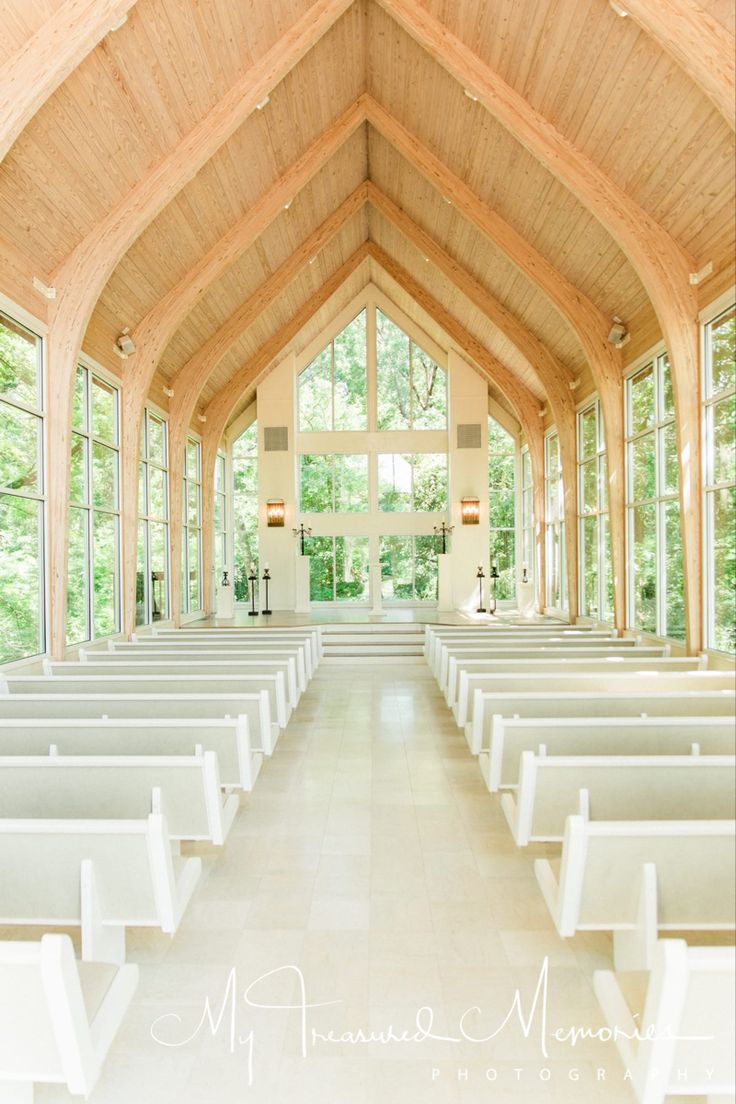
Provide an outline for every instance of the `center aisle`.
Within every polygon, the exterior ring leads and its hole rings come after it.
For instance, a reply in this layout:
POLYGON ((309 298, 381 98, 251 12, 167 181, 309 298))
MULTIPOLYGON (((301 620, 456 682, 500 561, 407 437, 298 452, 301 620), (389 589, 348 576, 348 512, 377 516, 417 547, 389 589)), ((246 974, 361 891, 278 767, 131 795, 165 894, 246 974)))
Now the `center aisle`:
MULTIPOLYGON (((633 1099, 612 1043, 558 1044, 550 1036, 559 1027, 599 1028, 603 1021, 592 988, 592 970, 610 965, 610 940, 605 936, 578 937, 572 945, 557 938, 533 876, 533 860, 544 848, 516 849, 497 802, 489 797, 468 748, 425 664, 377 664, 323 661, 253 792, 246 797, 224 851, 198 846, 206 867, 201 885, 175 939, 132 931, 128 957, 142 964, 139 990, 91 1102, 95 1104, 238 1104, 249 1101, 272 1104, 377 1104, 474 1101, 626 1104, 633 1099), (434 1013, 433 1034, 457 1036, 463 1011, 477 1005, 484 1011, 465 1020, 468 1034, 484 1036, 503 1023, 518 987, 528 1016, 545 956, 549 956, 547 1059, 541 1047, 541 1004, 527 1040, 515 1016, 492 1042, 423 1041, 374 1043, 312 1041, 312 1027, 319 1033, 415 1032, 418 1009, 430 1005, 434 1013), (248 1007, 243 995, 250 984, 252 1001, 269 1006, 300 1002, 299 967, 309 1003, 341 1002, 307 1012, 307 1056, 302 1057, 300 1012, 248 1007), (231 976, 236 981, 234 1053, 230 1046, 230 1003, 214 1039, 206 1019, 196 1035, 207 997, 217 1021, 231 976), (248 1085, 250 1047, 237 1042, 252 1032, 252 1086, 248 1085)), ((37 1092, 40 1101, 61 1099, 50 1089, 37 1092)))

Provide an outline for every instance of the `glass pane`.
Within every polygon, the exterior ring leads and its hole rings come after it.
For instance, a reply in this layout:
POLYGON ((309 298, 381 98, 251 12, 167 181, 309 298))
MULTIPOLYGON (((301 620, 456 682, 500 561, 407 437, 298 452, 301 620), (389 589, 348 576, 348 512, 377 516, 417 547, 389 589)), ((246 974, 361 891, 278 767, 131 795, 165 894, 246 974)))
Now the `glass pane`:
POLYGON ((118 442, 117 427, 117 390, 109 384, 93 375, 91 389, 92 427, 93 434, 114 444, 118 442))
POLYGON ((408 458, 399 454, 378 454, 378 507, 380 511, 411 511, 412 481, 412 468, 408 458))
POLYGON ((148 491, 149 501, 149 512, 150 516, 162 519, 167 518, 166 473, 161 469, 149 465, 148 469, 149 483, 148 491))
POLYGON ((328 431, 332 429, 332 345, 330 344, 300 373, 298 383, 299 427, 302 432, 313 432, 328 431))
POLYGON ((146 556, 146 543, 147 521, 140 521, 138 527, 136 582, 136 625, 148 624, 149 620, 147 613, 146 556))
POLYGON ((247 579, 251 563, 258 565, 258 471, 257 448, 257 423, 254 422, 233 444, 233 490, 234 560, 232 568, 235 599, 240 602, 249 602, 249 585, 247 579))
POLYGON ((684 570, 681 539, 679 502, 671 501, 664 504, 665 563, 666 571, 666 590, 665 594, 666 620, 664 635, 676 639, 685 639, 684 583, 684 570))
POLYGON ((300 508, 302 512, 312 513, 332 512, 334 508, 333 493, 333 457, 324 455, 309 454, 300 456, 300 508))
POLYGON ((381 591, 383 600, 411 600, 413 596, 413 553, 411 536, 382 536, 379 541, 381 572, 381 591))
POLYGON ((225 497, 217 492, 214 497, 214 528, 216 532, 224 530, 225 526, 225 497))
POLYGON ((200 599, 200 530, 190 530, 188 540, 189 594, 189 612, 199 609, 201 604, 200 599))
POLYGON ((220 454, 219 453, 216 459, 215 474, 215 487, 218 492, 225 493, 226 489, 226 457, 220 454))
POLYGON ((613 584, 611 552, 608 515, 601 515, 601 538, 603 546, 603 558, 604 580, 602 599, 603 604, 599 616, 602 621, 613 622, 613 584))
POLYGON ((258 435, 257 422, 254 421, 240 436, 233 445, 233 456, 239 459, 246 457, 256 458, 258 447, 258 435))
POLYGON ((185 527, 182 532, 181 557, 180 569, 181 575, 180 600, 180 613, 188 613, 188 596, 187 573, 187 532, 185 527))
POLYGON ((584 591, 583 596, 583 615, 597 618, 599 614, 598 567, 598 517, 587 517, 582 520, 582 528, 583 546, 582 550, 584 591))
MULTIPOLYGON (((40 408, 40 339, 16 323, 4 316, 0 316, 0 393, 35 408, 40 408)), ((35 654, 35 650, 28 654, 35 654)))
POLYGON ((40 475, 40 437, 42 429, 42 419, 5 403, 0 402, 0 476, 0 486, 10 489, 37 495, 41 490, 40 475))
POLYGON ((44 649, 41 609, 43 591, 42 526, 42 503, 9 495, 0 495, 0 662, 5 663, 41 653, 44 649))
POLYGON ((187 524, 193 527, 198 527, 200 524, 200 488, 198 484, 194 483, 187 483, 187 524))
POLYGON ((635 440, 630 444, 632 502, 637 502, 656 497, 656 462, 654 434, 648 434, 635 440))
POLYGON ((413 429, 444 429, 447 424, 447 380, 445 371, 426 353, 415 343, 411 341, 411 356, 412 366, 411 381, 413 429))
POLYGON ((580 433, 581 459, 590 457, 595 455, 597 450, 597 428, 596 407, 594 406, 580 414, 580 433))
POLYGON ((508 528, 513 529, 515 524, 515 516, 516 498, 513 491, 500 491, 492 488, 490 491, 489 518, 491 529, 498 528, 508 528))
POLYGON ((94 570, 93 587, 94 609, 94 637, 110 636, 119 629, 117 576, 118 578, 118 519, 111 515, 94 511, 93 516, 93 550, 94 570))
POLYGON ((334 601, 334 549, 332 537, 310 537, 305 539, 305 554, 310 557, 310 601, 315 602, 334 601))
POLYGON ((528 451, 524 451, 521 456, 522 468, 522 486, 531 488, 532 484, 532 477, 530 456, 528 451))
POLYGON ((676 439, 675 425, 672 423, 661 429, 664 464, 664 469, 662 475, 662 494, 674 494, 678 493, 679 480, 678 453, 676 439))
POLYGON ((547 467, 546 471, 549 476, 558 473, 560 467, 559 448, 559 440, 556 433, 547 438, 547 467))
POLYGON ((150 562, 151 600, 151 617, 152 621, 168 618, 168 586, 167 582, 168 566, 168 526, 159 523, 149 522, 150 562))
POLYGON ((186 451, 186 475, 189 480, 199 481, 199 443, 190 440, 187 444, 186 451))
POLYGON ((410 458, 414 469, 414 482, 413 511, 418 512, 441 512, 447 510, 447 457, 443 454, 418 454, 410 458))
POLYGON ((634 434, 654 424, 655 413, 654 380, 653 366, 649 365, 630 380, 631 422, 630 432, 634 434))
POLYGON ((369 541, 367 537, 335 537, 335 597, 337 601, 367 602, 369 598, 369 541))
POLYGON ((366 334, 366 311, 364 310, 334 339, 334 430, 367 430, 367 357, 366 334))
POLYGON ((608 470, 607 455, 604 451, 599 458, 599 493, 600 508, 603 512, 608 509, 608 470))
POLYGON ((663 420, 674 416, 675 412, 674 405, 674 399, 670 365, 669 359, 666 354, 659 358, 662 385, 662 411, 660 416, 663 420))
POLYGON ((734 396, 721 400, 713 406, 713 481, 717 483, 724 482, 732 482, 736 477, 736 397, 734 396))
POLYGON ((142 463, 139 465, 138 488, 138 510, 139 516, 144 516, 148 514, 147 506, 146 483, 146 465, 142 463))
POLYGON ((562 566, 561 526, 557 524, 546 524, 547 586, 547 602, 550 607, 560 608, 562 600, 562 582, 561 578, 562 566))
POLYGON ((410 338, 381 311, 376 309, 377 425, 379 430, 411 428, 410 373, 410 338))
MULTIPOLYGON (((495 529, 491 530, 489 561, 492 567, 495 563, 499 576, 496 582, 496 599, 501 600, 515 599, 516 591, 515 554, 515 532, 513 528, 495 529)), ((492 591, 492 583, 488 583, 489 595, 492 591)))
POLYGON ((345 512, 362 512, 368 510, 368 455, 335 455, 335 510, 345 512))
POLYGON ((581 479, 581 500, 580 509, 581 513, 589 513, 598 511, 598 462, 595 458, 581 465, 580 471, 581 479))
POLYGON ((87 370, 81 366, 78 366, 75 381, 75 385, 73 394, 72 417, 72 427, 79 430, 84 431, 88 430, 87 419, 87 404, 86 397, 87 375, 87 370))
MULTIPOLYGON (((489 455, 500 456, 511 454, 513 455, 515 448, 514 441, 504 428, 493 418, 488 416, 488 447, 489 455)), ((528 452, 523 454, 528 459, 528 452)))
POLYGON ((711 378, 710 395, 715 394, 719 391, 732 388, 736 383, 736 308, 731 308, 709 327, 710 354, 711 364, 711 378))
POLYGON ((117 509, 118 503, 117 483, 118 473, 118 452, 114 449, 93 440, 92 447, 92 484, 93 502, 95 506, 113 510, 117 509))
POLYGON ((88 504, 87 476, 87 438, 77 433, 72 433, 70 469, 70 501, 79 504, 88 504))
POLYGON ((418 601, 436 602, 438 595, 438 567, 437 554, 440 546, 435 536, 415 536, 414 541, 414 598, 418 601))
POLYGON ((655 633, 657 628, 656 609, 657 587, 656 522, 656 508, 655 503, 637 507, 632 511, 633 537, 633 573, 632 584, 634 599, 634 626, 648 632, 655 633))
POLYGON ((148 414, 148 458, 155 461, 162 466, 166 466, 166 424, 160 419, 150 412, 148 414))
POLYGON ((713 526, 713 557, 711 575, 713 586, 714 645, 717 649, 729 652, 736 650, 736 487, 712 492, 713 526))
POLYGON ((87 530, 89 511, 72 507, 69 511, 68 550, 67 615, 66 641, 70 646, 88 640, 90 635, 88 624, 88 579, 89 575, 87 550, 88 546, 87 530))

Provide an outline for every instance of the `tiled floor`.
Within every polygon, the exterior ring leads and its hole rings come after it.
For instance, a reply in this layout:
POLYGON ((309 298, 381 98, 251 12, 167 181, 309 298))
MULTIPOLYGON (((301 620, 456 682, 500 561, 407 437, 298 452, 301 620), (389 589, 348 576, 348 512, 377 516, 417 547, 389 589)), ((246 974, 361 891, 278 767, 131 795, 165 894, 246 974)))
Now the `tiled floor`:
MULTIPOLYGON (((460 1041, 459 1024, 465 1010, 466 1035, 476 1038, 500 1028, 518 988, 528 1015, 545 957, 549 957, 548 1034, 560 1026, 602 1024, 591 983, 593 968, 609 965, 610 943, 605 935, 562 942, 554 932, 532 874, 533 853, 518 852, 428 671, 422 666, 373 667, 363 662, 355 666, 323 664, 239 816, 224 850, 199 848, 206 872, 177 937, 132 932, 128 941, 128 958, 141 964, 140 987, 90 1104, 375 1104, 484 1101, 627 1104, 632 1099, 613 1045, 587 1042, 574 1048, 547 1040, 548 1058, 541 1052, 541 1001, 528 1039, 515 1017, 488 1042, 460 1041), (404 1039, 366 1042, 340 1039, 344 1032, 390 1032, 404 1039), (209 996, 215 1020, 226 1009, 214 1038, 207 1022, 196 1032, 209 996), (432 1038, 416 1039, 418 1013, 432 1038), (235 1001, 223 1002, 229 979, 235 979, 235 1001), (302 1020, 302 981, 309 1008, 302 1020)), ((62 1090, 42 1087, 36 1099, 47 1104, 70 1100, 62 1090)))

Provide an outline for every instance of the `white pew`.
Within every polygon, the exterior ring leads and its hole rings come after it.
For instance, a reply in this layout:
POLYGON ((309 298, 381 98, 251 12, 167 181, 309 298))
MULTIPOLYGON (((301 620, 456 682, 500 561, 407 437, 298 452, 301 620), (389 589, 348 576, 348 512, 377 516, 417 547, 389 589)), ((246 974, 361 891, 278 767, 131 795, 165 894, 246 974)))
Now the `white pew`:
POLYGON ((541 631, 528 631, 521 627, 497 628, 477 628, 459 627, 452 630, 430 626, 426 626, 424 652, 431 666, 433 662, 435 651, 443 642, 491 642, 518 641, 524 643, 547 639, 559 641, 564 640, 617 639, 615 631, 574 628, 562 626, 540 626, 541 631))
POLYGON ((150 719, 164 719, 170 721, 182 719, 201 719, 207 721, 212 719, 246 717, 254 748, 268 757, 272 754, 279 734, 279 726, 272 718, 268 692, 264 690, 256 694, 115 694, 107 693, 81 694, 38 694, 34 695, 0 694, 0 720, 37 720, 95 718, 136 719, 143 728, 150 719))
POLYGON ((639 1104, 663 1104, 671 1096, 706 1097, 709 1104, 732 1099, 736 1086, 733 1043, 736 1027, 734 1012, 734 989, 736 953, 733 947, 690 947, 682 939, 662 939, 654 947, 651 971, 646 978, 646 990, 629 1000, 630 977, 620 979, 611 971, 595 971, 593 980, 595 992, 625 1068, 630 1071, 632 1089, 639 1104))
POLYGON ((537 647, 450 649, 444 646, 441 651, 437 680, 450 705, 456 700, 458 675, 460 669, 483 670, 486 662, 518 660, 522 663, 559 660, 605 660, 622 659, 630 664, 637 661, 642 665, 650 660, 657 660, 668 657, 666 646, 644 647, 620 646, 614 642, 605 641, 605 647, 591 647, 578 643, 574 645, 557 645, 543 648, 537 647))
POLYGON ((46 933, 38 942, 0 941, 0 1099, 13 1104, 33 1104, 34 1083, 52 1083, 64 1085, 70 1094, 88 1096, 97 1082, 104 1062, 137 986, 139 970, 135 964, 124 964, 116 968, 100 963, 76 963, 71 939, 67 935, 46 933))
POLYGON ((446 639, 438 642, 434 650, 431 668, 441 687, 446 683, 450 657, 476 658, 523 654, 544 656, 550 652, 583 652, 627 655, 633 650, 648 655, 670 655, 670 645, 643 646, 633 638, 615 639, 609 636, 592 638, 578 637, 568 639, 546 636, 534 640, 516 637, 500 640, 496 639, 490 640, 446 639))
POLYGON ((548 756, 541 751, 522 751, 516 792, 505 792, 500 801, 516 844, 521 847, 533 842, 554 842, 563 840, 566 819, 582 809, 596 821, 736 820, 735 798, 736 760, 733 756, 667 755, 548 756))
POLYGON ((46 755, 53 744, 59 754, 67 756, 152 756, 192 755, 197 744, 217 755, 221 783, 224 788, 252 791, 262 766, 263 754, 251 748, 247 716, 237 716, 230 718, 200 718, 183 717, 179 720, 87 718, 32 720, 0 720, 0 756, 31 755, 46 755))
POLYGON ((293 660, 232 660, 220 657, 209 660, 161 659, 156 655, 116 659, 114 653, 109 660, 98 661, 93 658, 78 662, 71 661, 59 662, 45 659, 43 666, 44 674, 50 677, 83 677, 117 675, 183 675, 242 676, 283 673, 285 682, 285 693, 290 711, 298 705, 299 693, 296 678, 296 668, 293 660))
POLYGON ((182 858, 169 836, 164 816, 153 812, 140 820, 0 819, 0 924, 32 926, 37 925, 81 926, 83 959, 90 961, 124 962, 125 956, 125 927, 154 927, 174 935, 202 871, 199 857, 182 858))
MULTIPOLYGON (((695 744, 699 755, 736 755, 736 730, 733 716, 677 716, 673 697, 665 696, 656 705, 670 710, 671 716, 617 716, 614 711, 620 704, 615 696, 606 698, 610 711, 607 717, 565 716, 550 718, 492 716, 490 751, 480 752, 479 765, 490 792, 517 787, 522 753, 544 747, 546 756, 690 755, 695 744)), ((651 708, 652 702, 644 698, 643 702, 651 708)), ((623 699, 625 704, 633 699, 623 699)))
POLYGON ((283 673, 272 674, 237 676, 173 675, 119 675, 106 673, 100 676, 71 676, 63 677, 35 676, 17 676, 6 680, 10 696, 19 695, 69 694, 76 695, 103 693, 136 695, 147 694, 165 695, 202 694, 226 695, 267 692, 272 714, 280 728, 286 727, 290 710, 287 706, 283 673))
POLYGON ((692 661, 654 660, 655 668, 649 662, 644 669, 619 664, 614 668, 603 665, 601 670, 594 661, 580 661, 587 665, 583 671, 579 663, 568 669, 557 664, 554 670, 550 667, 531 670, 511 668, 508 672, 498 668, 493 673, 471 674, 461 670, 457 703, 451 708, 456 721, 460 728, 473 719, 474 690, 515 692, 520 694, 538 691, 551 693, 587 691, 600 692, 664 692, 720 690, 733 690, 734 678, 725 672, 697 670, 692 661), (675 666, 658 666, 664 664, 675 664, 675 666))
POLYGON ((138 642, 153 638, 164 640, 188 640, 203 644, 219 642, 235 643, 260 641, 278 643, 289 641, 308 641, 315 669, 323 653, 321 626, 316 626, 309 628, 234 628, 196 629, 187 628, 179 629, 162 629, 154 628, 151 635, 132 633, 132 640, 138 642))
POLYGON ((476 755, 489 753, 496 718, 540 719, 577 718, 602 718, 656 716, 689 717, 693 716, 734 717, 736 713, 736 694, 733 690, 691 691, 675 690, 669 693, 616 690, 612 692, 583 691, 579 692, 559 692, 555 689, 549 694, 537 692, 519 694, 500 692, 488 692, 476 687, 473 694, 472 720, 465 725, 465 734, 471 753, 476 755))
POLYGON ((550 859, 535 860, 535 874, 559 935, 569 937, 580 931, 613 931, 616 969, 650 969, 657 931, 727 931, 734 930, 736 890, 736 821, 592 821, 576 814, 567 818, 559 874, 550 859))
POLYGON ((217 758, 213 751, 203 752, 199 746, 191 756, 62 756, 53 744, 48 756, 16 756, 0 758, 0 810, 5 818, 21 819, 132 820, 145 818, 151 810, 165 815, 170 838, 174 840, 208 841, 216 845, 224 844, 238 810, 238 794, 222 795, 217 758), (156 792, 160 807, 151 809, 151 793, 156 792))
POLYGON ((294 660, 299 690, 304 693, 313 674, 309 642, 295 647, 263 645, 265 646, 215 644, 200 646, 196 643, 186 641, 177 643, 168 639, 160 641, 154 637, 144 643, 109 640, 106 651, 79 648, 79 661, 114 662, 120 659, 140 661, 148 657, 160 659, 182 659, 211 662, 220 657, 233 661, 243 659, 294 660))

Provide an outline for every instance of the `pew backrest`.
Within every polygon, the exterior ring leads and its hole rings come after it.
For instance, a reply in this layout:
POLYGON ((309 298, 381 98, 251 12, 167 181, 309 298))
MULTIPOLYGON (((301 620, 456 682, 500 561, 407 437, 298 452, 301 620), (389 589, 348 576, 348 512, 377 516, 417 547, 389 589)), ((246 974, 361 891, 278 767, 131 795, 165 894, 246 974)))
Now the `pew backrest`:
POLYGON ((300 691, 304 691, 313 673, 311 665, 311 652, 308 646, 291 647, 266 645, 262 646, 217 645, 199 646, 195 643, 172 644, 167 641, 159 643, 157 637, 144 644, 125 641, 109 641, 107 651, 79 648, 79 659, 83 662, 87 661, 112 663, 122 660, 142 661, 147 657, 163 660, 179 659, 212 662, 220 658, 226 661, 246 660, 251 658, 271 660, 294 659, 300 691))

